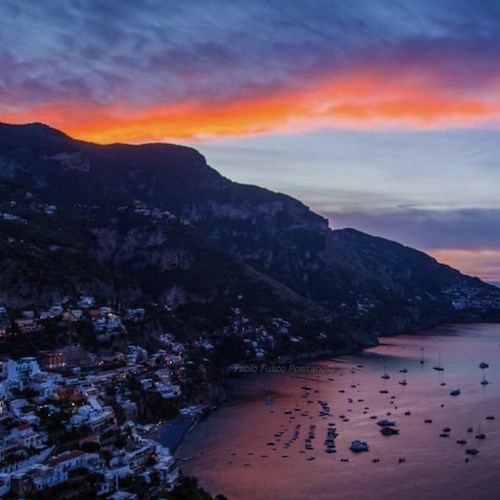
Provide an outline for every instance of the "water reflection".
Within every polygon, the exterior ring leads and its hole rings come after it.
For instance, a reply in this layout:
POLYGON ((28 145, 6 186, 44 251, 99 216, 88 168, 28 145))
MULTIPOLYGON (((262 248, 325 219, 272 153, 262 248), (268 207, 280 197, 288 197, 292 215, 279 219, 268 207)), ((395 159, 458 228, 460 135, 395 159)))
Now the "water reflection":
POLYGON ((500 382, 500 325, 476 324, 472 325, 449 325, 413 336, 386 338, 380 346, 359 354, 319 363, 323 371, 305 376, 297 373, 255 374, 231 380, 228 385, 230 401, 197 427, 178 453, 187 460, 183 466, 185 472, 199 476, 201 484, 214 493, 221 493, 235 499, 419 499, 423 498, 496 499, 500 491, 500 394, 497 387, 500 382), (394 420, 399 434, 383 435, 377 422, 382 419, 394 420), (366 441, 371 451, 356 453, 349 449, 354 440, 366 441), (335 452, 327 452, 325 443, 333 427, 336 435, 334 439, 335 452), (433 370, 441 354, 442 371, 433 370), (481 385, 484 371, 490 384, 481 385), (489 366, 485 371, 478 366, 484 360, 489 366), (452 389, 460 389, 457 396, 450 395, 452 389), (476 455, 465 452, 476 448, 476 455), (420 362, 423 347, 424 363, 420 362), (475 437, 484 433, 485 439, 475 437))

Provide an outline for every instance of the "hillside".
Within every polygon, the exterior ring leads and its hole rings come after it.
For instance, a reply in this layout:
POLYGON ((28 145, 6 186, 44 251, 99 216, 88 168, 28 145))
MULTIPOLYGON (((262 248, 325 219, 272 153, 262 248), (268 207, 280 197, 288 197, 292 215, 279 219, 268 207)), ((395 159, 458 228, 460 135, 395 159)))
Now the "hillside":
POLYGON ((229 308, 237 298, 255 315, 318 318, 341 329, 357 328, 380 334, 432 325, 444 321, 499 318, 500 293, 498 289, 441 264, 422 252, 350 229, 333 231, 325 219, 297 200, 283 194, 230 181, 208 165, 201 154, 190 148, 166 144, 130 145, 98 145, 74 140, 48 126, 37 124, 13 126, 0 123, 0 188, 2 192, 0 227, 2 264, 0 302, 10 307, 21 307, 70 294, 92 293, 107 300, 131 303, 147 299, 173 308, 188 304, 209 304, 229 308))

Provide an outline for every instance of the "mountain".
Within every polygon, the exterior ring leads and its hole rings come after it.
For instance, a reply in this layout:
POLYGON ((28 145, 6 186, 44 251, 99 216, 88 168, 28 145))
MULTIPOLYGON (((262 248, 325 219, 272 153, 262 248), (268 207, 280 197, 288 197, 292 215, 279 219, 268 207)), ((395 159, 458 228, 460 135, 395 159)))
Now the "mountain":
POLYGON ((25 307, 29 302, 87 292, 126 304, 148 299, 173 307, 189 304, 206 304, 213 310, 239 301, 256 315, 319 318, 338 328, 390 333, 450 321, 497 318, 500 304, 500 290, 477 279, 466 276, 421 252, 353 229, 330 230, 327 220, 293 198, 261 188, 232 182, 207 165, 203 156, 194 149, 168 144, 129 145, 125 144, 99 145, 75 140, 43 124, 15 125, 0 124, 0 186, 2 197, 0 224, 2 268, 0 280, 0 304, 25 307))

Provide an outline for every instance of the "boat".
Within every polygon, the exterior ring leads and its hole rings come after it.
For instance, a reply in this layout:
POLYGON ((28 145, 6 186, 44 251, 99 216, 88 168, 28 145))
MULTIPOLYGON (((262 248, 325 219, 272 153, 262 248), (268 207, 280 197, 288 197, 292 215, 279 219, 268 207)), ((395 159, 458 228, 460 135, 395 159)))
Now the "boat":
POLYGON ((484 440, 486 438, 485 434, 481 431, 481 426, 479 423, 478 427, 478 431, 476 435, 475 434, 476 439, 484 440))
POLYGON ((390 379, 390 375, 386 372, 386 368, 384 365, 384 374, 380 377, 383 379, 390 379))
POLYGON ((466 449, 466 454, 475 455, 479 453, 479 452, 480 451, 475 448, 470 448, 466 449))
POLYGON ((424 364, 424 352, 425 348, 422 347, 421 350, 421 357, 420 364, 424 364))
POLYGON ((480 363, 479 366, 481 369, 485 369, 489 367, 489 364, 483 361, 483 362, 480 363))
POLYGON ((360 452, 369 451, 369 447, 367 442, 359 440, 353 440, 351 444, 350 449, 351 451, 356 452, 360 452))
POLYGON ((396 435, 400 433, 399 429, 398 429, 391 427, 382 427, 381 431, 380 429, 381 434, 388 436, 392 435, 396 435))
POLYGON ((399 380, 399 384, 405 386, 407 385, 407 381, 404 379, 400 381, 399 380))
POLYGON ((381 426, 382 427, 392 427, 396 425, 396 422, 392 420, 384 419, 377 421, 377 425, 381 426))
POLYGON ((402 373, 406 373, 409 371, 405 368, 399 370, 401 374, 402 373))
POLYGON ((463 445, 467 444, 467 441, 464 439, 458 439, 460 440, 455 441, 459 444, 463 445))
POLYGON ((438 365, 433 367, 434 370, 440 371, 444 371, 444 369, 441 365, 441 354, 439 354, 439 356, 438 365))
POLYGON ((484 386, 489 384, 489 381, 485 378, 485 374, 483 371, 483 378, 481 382, 481 386, 482 385, 484 386))
POLYGON ((459 394, 461 393, 460 389, 456 388, 457 389, 453 389, 450 391, 450 395, 455 396, 461 395, 459 394))

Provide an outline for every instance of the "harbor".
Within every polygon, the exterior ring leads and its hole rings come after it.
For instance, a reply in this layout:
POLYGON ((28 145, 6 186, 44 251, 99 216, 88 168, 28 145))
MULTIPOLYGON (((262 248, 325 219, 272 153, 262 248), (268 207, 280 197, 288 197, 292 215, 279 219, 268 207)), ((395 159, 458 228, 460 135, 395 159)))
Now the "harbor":
POLYGON ((500 398, 494 389, 500 382, 500 330, 497 325, 479 324, 475 325, 449 325, 419 334, 381 339, 381 345, 361 353, 315 363, 323 368, 309 373, 265 373, 251 374, 230 381, 228 388, 229 401, 197 426, 189 435, 178 453, 184 472, 197 475, 201 484, 210 491, 231 497, 231 492, 238 491, 238 498, 281 499, 332 498, 332 487, 342 491, 341 499, 377 498, 388 499, 397 497, 415 500, 432 494, 439 486, 443 498, 467 499, 472 490, 480 492, 473 497, 484 499, 496 498, 493 487, 490 492, 483 484, 496 484, 495 471, 500 464, 500 398), (439 357, 441 370, 433 370, 439 357), (491 382, 487 385, 480 383, 486 377, 491 382), (444 474, 448 478, 445 485, 441 485, 444 474))

